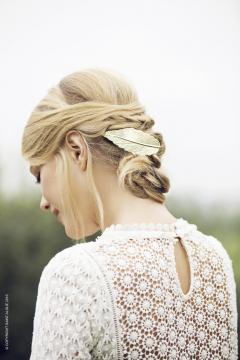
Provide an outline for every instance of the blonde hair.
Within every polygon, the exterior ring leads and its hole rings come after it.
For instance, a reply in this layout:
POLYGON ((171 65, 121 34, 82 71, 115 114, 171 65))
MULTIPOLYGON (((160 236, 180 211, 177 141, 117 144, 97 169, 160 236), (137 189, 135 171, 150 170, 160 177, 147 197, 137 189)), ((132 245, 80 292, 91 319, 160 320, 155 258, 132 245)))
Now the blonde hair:
POLYGON ((100 69, 87 69, 72 73, 66 76, 55 86, 49 89, 47 94, 33 110, 24 129, 22 140, 22 156, 34 165, 40 166, 55 156, 58 171, 63 174, 61 197, 62 205, 70 217, 71 227, 76 238, 77 236, 77 225, 80 221, 84 241, 85 237, 84 224, 71 185, 71 175, 69 171, 69 158, 65 148, 65 135, 70 130, 77 130, 83 137, 88 150, 87 174, 92 195, 96 202, 96 208, 98 213, 100 229, 104 230, 104 216, 102 202, 94 181, 92 168, 94 160, 97 159, 111 166, 116 172, 118 179, 119 186, 130 191, 136 196, 142 198, 150 198, 162 204, 165 200, 164 193, 169 191, 170 183, 168 177, 160 172, 161 158, 165 151, 165 145, 161 133, 150 130, 155 123, 153 119, 145 113, 143 106, 139 103, 138 98, 133 86, 122 77, 112 72, 100 69), (132 154, 117 146, 103 136, 106 130, 110 130, 124 128, 129 126, 150 133, 159 140, 161 146, 158 154, 142 156, 132 154))

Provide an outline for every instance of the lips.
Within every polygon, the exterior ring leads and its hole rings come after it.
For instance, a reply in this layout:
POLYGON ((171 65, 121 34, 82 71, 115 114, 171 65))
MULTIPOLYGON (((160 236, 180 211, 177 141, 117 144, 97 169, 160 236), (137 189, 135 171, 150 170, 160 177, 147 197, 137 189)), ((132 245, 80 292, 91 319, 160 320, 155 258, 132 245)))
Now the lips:
POLYGON ((58 216, 59 212, 59 210, 55 208, 52 212, 55 216, 58 216))
POLYGON ((59 210, 55 208, 52 212, 56 217, 57 219, 57 221, 61 223, 60 215, 59 214, 59 210))

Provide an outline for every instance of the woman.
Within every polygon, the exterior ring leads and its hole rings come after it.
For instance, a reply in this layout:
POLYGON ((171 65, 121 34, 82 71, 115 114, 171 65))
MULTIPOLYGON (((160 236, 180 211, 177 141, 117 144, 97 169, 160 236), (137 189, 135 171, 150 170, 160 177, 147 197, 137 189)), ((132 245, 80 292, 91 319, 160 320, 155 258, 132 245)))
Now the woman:
POLYGON ((97 69, 87 69, 64 76, 57 86, 50 89, 47 95, 32 112, 24 131, 22 145, 22 153, 41 186, 42 191, 41 208, 52 212, 64 226, 67 235, 72 239, 82 239, 101 230, 101 234, 95 241, 76 244, 56 254, 43 269, 40 280, 35 312, 31 359, 149 359, 237 359, 237 323, 236 288, 231 260, 218 239, 200 232, 195 225, 182 218, 176 218, 169 212, 164 203, 170 185, 168 177, 162 173, 161 160, 165 147, 162 135, 152 129, 155 121, 146 114, 133 87, 119 75, 97 69))

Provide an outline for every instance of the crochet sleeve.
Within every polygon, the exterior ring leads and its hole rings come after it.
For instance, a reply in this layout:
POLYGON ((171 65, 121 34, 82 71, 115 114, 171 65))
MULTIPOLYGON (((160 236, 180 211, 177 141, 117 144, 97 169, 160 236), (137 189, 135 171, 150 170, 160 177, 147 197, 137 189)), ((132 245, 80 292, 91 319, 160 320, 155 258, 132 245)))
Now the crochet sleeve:
POLYGON ((99 345, 104 356, 104 350, 109 351, 110 346, 113 342, 109 334, 111 330, 111 324, 109 324, 111 306, 108 304, 104 287, 102 285, 102 279, 95 264, 91 260, 84 251, 80 250, 81 245, 75 245, 62 251, 53 257, 45 267, 42 272, 39 284, 33 326, 33 330, 31 352, 30 360, 65 359, 85 360, 92 359, 92 353, 99 357, 98 350, 99 345), (107 328, 109 333, 104 333, 107 328))

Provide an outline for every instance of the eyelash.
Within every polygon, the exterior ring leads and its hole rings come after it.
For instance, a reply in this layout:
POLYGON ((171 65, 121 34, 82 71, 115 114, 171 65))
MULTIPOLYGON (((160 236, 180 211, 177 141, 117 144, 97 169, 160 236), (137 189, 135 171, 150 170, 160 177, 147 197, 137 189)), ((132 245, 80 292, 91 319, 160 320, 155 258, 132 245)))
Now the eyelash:
POLYGON ((38 184, 40 183, 40 173, 39 173, 36 178, 37 179, 35 183, 38 184))

